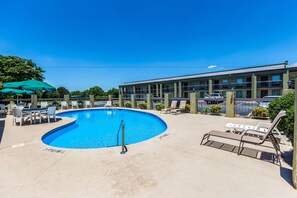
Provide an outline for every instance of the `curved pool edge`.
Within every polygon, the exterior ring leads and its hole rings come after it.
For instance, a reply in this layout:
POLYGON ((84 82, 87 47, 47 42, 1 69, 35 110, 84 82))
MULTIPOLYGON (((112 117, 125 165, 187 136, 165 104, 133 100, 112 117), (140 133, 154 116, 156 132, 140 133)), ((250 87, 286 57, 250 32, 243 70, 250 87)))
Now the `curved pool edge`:
POLYGON ((156 114, 151 112, 147 112, 147 110, 137 109, 128 108, 124 107, 99 107, 95 108, 91 108, 75 109, 71 109, 63 110, 57 113, 56 115, 61 118, 74 119, 68 123, 62 125, 52 129, 42 135, 41 140, 42 144, 50 147, 59 149, 68 150, 92 150, 97 149, 95 150, 102 149, 107 149, 121 147, 119 146, 108 147, 94 148, 83 148, 85 149, 77 148, 67 148, 54 146, 44 143, 43 138, 44 138, 60 129, 67 127, 76 123, 76 119, 62 116, 59 116, 59 114, 71 112, 81 111, 98 110, 113 110, 111 109, 123 110, 134 111, 143 113, 148 114, 155 117, 160 120, 165 124, 166 128, 163 132, 151 138, 141 141, 131 144, 126 144, 129 145, 137 145, 140 143, 147 142, 147 141, 156 139, 160 136, 168 131, 168 125, 165 120, 163 120, 160 116, 156 114))

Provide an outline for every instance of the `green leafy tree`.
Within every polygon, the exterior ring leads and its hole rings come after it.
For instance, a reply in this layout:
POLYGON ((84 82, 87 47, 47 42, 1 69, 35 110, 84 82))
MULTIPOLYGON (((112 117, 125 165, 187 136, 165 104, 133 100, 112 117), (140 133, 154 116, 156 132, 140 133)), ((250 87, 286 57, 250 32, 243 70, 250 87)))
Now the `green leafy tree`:
POLYGON ((65 96, 63 95, 68 95, 70 93, 69 90, 64 87, 58 87, 57 90, 58 94, 59 92, 59 97, 63 98, 65 96))
POLYGON ((91 87, 88 91, 88 95, 94 95, 96 97, 100 96, 104 96, 105 94, 104 90, 100 87, 98 86, 93 86, 95 87, 91 87))
POLYGON ((0 85, 1 87, 3 83, 8 82, 22 81, 27 80, 34 79, 38 80, 43 81, 44 79, 43 73, 45 72, 42 68, 38 66, 31 60, 22 58, 15 56, 4 56, 0 55, 0 85))
POLYGON ((46 98, 59 98, 60 96, 59 92, 58 91, 55 91, 51 92, 46 92, 43 96, 46 98))
POLYGON ((70 92, 71 96, 82 96, 83 94, 81 91, 78 90, 70 92))
POLYGON ((113 97, 118 98, 119 94, 119 89, 115 88, 113 88, 107 91, 107 95, 113 95, 113 97))

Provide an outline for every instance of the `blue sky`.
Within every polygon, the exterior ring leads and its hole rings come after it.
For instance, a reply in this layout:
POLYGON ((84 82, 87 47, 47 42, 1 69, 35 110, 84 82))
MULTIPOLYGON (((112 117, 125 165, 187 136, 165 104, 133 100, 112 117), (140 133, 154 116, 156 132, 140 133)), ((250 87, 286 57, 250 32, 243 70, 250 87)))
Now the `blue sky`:
POLYGON ((106 90, 126 82, 155 78, 189 74, 250 66, 278 63, 288 60, 290 64, 297 62, 297 18, 296 14, 297 0, 280 1, 274 0, 265 0, 261 1, 247 0, 203 1, 197 0, 189 1, 185 0, 181 1, 173 0, 168 1, 152 0, 122 0, 80 1, 76 0, 68 1, 48 0, 40 1, 34 0, 16 1, 1 1, 0 24, 0 55, 15 55, 30 59, 46 70, 45 76, 47 82, 55 86, 64 86, 71 90, 83 90, 96 85, 106 90), (214 64, 216 68, 207 68, 214 64))

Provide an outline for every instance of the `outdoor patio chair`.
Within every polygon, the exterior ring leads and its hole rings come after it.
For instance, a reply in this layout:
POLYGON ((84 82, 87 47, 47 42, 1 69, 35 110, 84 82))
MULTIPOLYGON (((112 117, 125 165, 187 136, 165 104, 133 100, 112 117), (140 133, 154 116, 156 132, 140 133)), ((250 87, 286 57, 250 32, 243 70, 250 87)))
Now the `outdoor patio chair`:
MULTIPOLYGON (((252 129, 250 130, 258 131, 263 134, 263 135, 267 133, 268 129, 271 125, 271 123, 266 123, 260 122, 255 125, 256 126, 250 125, 240 124, 228 123, 224 126, 229 129, 230 132, 235 133, 242 133, 247 130, 252 129)), ((280 132, 276 127, 273 131, 274 136, 280 141, 282 140, 284 144, 287 144, 288 142, 286 138, 283 133, 284 132, 280 132)))
POLYGON ((171 104, 170 108, 167 108, 161 109, 160 113, 165 113, 166 114, 170 112, 171 110, 176 109, 177 105, 177 101, 175 100, 174 99, 171 103, 171 104))
POLYGON ((85 108, 91 107, 91 105, 90 101, 85 101, 85 108))
POLYGON ((17 119, 20 119, 20 126, 22 126, 22 123, 28 119, 30 119, 30 122, 32 122, 31 119, 31 115, 27 113, 22 112, 23 107, 22 109, 22 107, 17 107, 13 109, 13 125, 15 125, 17 121, 17 119), (24 119, 27 118, 26 120, 24 119))
POLYGON ((8 104, 7 106, 8 110, 8 114, 12 115, 13 113, 13 109, 17 107, 17 105, 15 104, 8 104))
POLYGON ((286 116, 286 112, 282 110, 279 113, 274 120, 268 130, 265 136, 250 136, 250 134, 259 134, 259 131, 254 131, 256 130, 249 129, 245 131, 241 134, 228 133, 220 131, 213 130, 205 134, 202 139, 200 145, 202 145, 205 139, 206 140, 208 141, 211 136, 216 137, 239 141, 239 147, 237 153, 239 155, 240 155, 243 149, 243 147, 245 143, 257 145, 262 145, 265 141, 269 139, 271 142, 274 149, 275 149, 277 160, 278 161, 281 167, 280 156, 282 155, 279 144, 275 137, 274 138, 273 132, 274 130, 282 119, 286 116))
POLYGON ((77 109, 79 108, 78 103, 77 101, 72 101, 71 104, 73 110, 75 106, 77 109))
POLYGON ((0 108, 1 114, 4 114, 5 113, 5 109, 6 109, 4 104, 0 104, 0 108))
POLYGON ((61 109, 65 108, 68 109, 68 103, 66 101, 62 101, 61 104, 61 109))
POLYGON ((103 106, 106 107, 112 107, 112 101, 107 101, 105 105, 103 106))
POLYGON ((180 101, 179 108, 178 109, 174 109, 170 110, 171 115, 172 114, 175 114, 176 115, 181 113, 185 111, 186 105, 186 101, 184 100, 182 101, 180 101))
POLYGON ((49 124, 50 122, 50 117, 53 117, 56 122, 56 106, 51 106, 49 107, 48 107, 46 112, 42 112, 40 116, 44 115, 47 119, 49 124))
POLYGON ((48 106, 48 102, 42 102, 40 103, 41 107, 42 108, 47 108, 48 106))

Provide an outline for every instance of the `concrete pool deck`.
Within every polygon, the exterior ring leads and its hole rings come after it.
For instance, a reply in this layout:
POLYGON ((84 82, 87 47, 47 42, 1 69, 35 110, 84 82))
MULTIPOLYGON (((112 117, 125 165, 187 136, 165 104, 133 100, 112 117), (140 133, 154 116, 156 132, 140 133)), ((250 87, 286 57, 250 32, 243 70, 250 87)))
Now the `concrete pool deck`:
MULTIPOLYGON (((266 151, 257 155, 258 159, 242 155, 238 157, 234 152, 227 151, 229 144, 237 146, 238 142, 216 139, 211 146, 200 145, 203 134, 213 129, 220 130, 226 130, 224 126, 227 122, 239 123, 256 124, 259 120, 239 118, 226 118, 222 116, 198 115, 188 114, 176 115, 161 114, 156 111, 145 111, 158 115, 167 123, 168 129, 162 134, 146 141, 127 146, 129 151, 124 155, 120 154, 120 147, 81 150, 75 149, 62 149, 62 152, 57 152, 59 148, 54 148, 42 143, 41 138, 45 133, 52 129, 72 121, 72 119, 64 118, 58 122, 19 126, 12 126, 12 116, 6 116, 0 147, 0 176, 1 180, 0 191, 1 197, 153 197, 258 197, 297 197, 297 191, 291 186, 291 168, 286 162, 286 157, 282 162, 283 168, 269 161, 269 153, 274 153, 273 148, 245 145, 252 149, 247 149, 247 155, 253 155, 254 149, 266 151)), ((292 147, 281 145, 283 152, 287 153, 292 147)))

